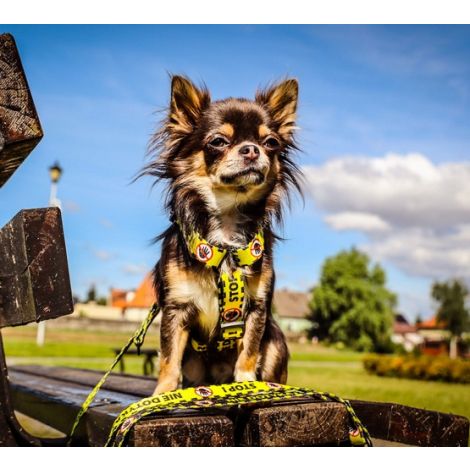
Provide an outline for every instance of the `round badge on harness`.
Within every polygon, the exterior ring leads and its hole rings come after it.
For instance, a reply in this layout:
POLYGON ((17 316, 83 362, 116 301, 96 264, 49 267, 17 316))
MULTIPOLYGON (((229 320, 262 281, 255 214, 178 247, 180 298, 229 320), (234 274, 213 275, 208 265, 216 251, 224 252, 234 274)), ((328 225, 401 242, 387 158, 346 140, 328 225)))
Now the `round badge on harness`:
POLYGON ((232 322, 238 319, 241 315, 241 310, 237 308, 232 308, 224 311, 222 314, 224 321, 228 322, 232 322))
POLYGON ((197 259, 202 262, 206 262, 210 260, 213 256, 213 251, 211 247, 207 244, 205 243, 201 243, 196 247, 195 254, 197 259))
POLYGON ((258 258, 260 258, 263 252, 263 248, 261 243, 259 239, 257 237, 252 243, 250 249, 250 251, 253 257, 258 258))
POLYGON ((194 389, 195 393, 204 398, 206 398, 212 395, 213 394, 212 390, 208 387, 202 386, 200 386, 194 389))
POLYGON ((282 385, 276 383, 270 382, 266 382, 267 386, 273 389, 278 389, 282 388, 282 385))

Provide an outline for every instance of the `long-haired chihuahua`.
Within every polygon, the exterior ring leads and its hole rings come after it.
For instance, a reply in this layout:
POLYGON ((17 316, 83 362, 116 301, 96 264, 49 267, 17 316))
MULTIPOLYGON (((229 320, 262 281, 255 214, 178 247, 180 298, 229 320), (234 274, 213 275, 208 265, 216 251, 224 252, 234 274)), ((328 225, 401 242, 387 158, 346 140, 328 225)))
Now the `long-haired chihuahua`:
POLYGON ((300 191, 300 172, 292 158, 298 93, 298 82, 291 78, 257 92, 254 100, 230 98, 212 102, 207 88, 195 86, 188 78, 172 76, 171 99, 167 115, 151 142, 153 159, 142 172, 167 181, 166 206, 172 224, 159 238, 162 242, 162 254, 154 270, 154 282, 159 305, 162 313, 160 371, 155 394, 178 389, 181 379, 184 386, 258 380, 285 383, 287 379, 288 350, 284 335, 272 316, 272 301, 275 277, 273 267, 274 224, 282 222, 282 210, 292 188, 300 191))

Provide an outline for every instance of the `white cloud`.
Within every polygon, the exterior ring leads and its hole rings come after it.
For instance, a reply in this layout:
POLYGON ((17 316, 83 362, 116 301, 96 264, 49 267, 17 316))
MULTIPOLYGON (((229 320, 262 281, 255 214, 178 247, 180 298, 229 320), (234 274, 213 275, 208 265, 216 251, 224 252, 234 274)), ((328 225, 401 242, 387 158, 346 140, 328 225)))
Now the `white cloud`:
POLYGON ((354 157, 350 156, 333 159, 320 166, 305 167, 307 186, 318 208, 326 212, 325 220, 335 230, 356 230, 366 234, 369 242, 363 247, 375 257, 390 261, 409 274, 431 277, 470 276, 470 162, 435 164, 421 154, 410 154, 404 155, 388 154, 380 158, 354 157))
POLYGON ((108 229, 110 229, 114 228, 114 225, 109 219, 105 218, 101 218, 100 220, 99 218, 99 223, 104 227, 108 229))
POLYGON ((92 249, 92 252, 95 257, 103 261, 107 261, 115 257, 116 256, 112 253, 102 249, 92 249))
POLYGON ((337 230, 360 230, 368 232, 381 231, 387 230, 390 228, 389 224, 377 215, 363 212, 339 212, 339 213, 326 216, 325 219, 331 227, 337 230))
POLYGON ((72 213, 76 213, 80 211, 81 209, 80 205, 74 201, 68 200, 63 202, 63 207, 66 212, 72 213))

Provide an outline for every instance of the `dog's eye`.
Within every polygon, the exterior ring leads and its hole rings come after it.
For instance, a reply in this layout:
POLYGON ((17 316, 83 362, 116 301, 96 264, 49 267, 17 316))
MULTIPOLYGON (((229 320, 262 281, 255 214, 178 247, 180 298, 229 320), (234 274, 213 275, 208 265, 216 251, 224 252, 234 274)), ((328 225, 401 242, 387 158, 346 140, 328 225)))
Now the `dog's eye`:
POLYGON ((225 147, 229 145, 229 141, 226 138, 218 136, 209 142, 209 146, 215 148, 220 149, 225 147))
POLYGON ((280 144, 278 140, 277 139, 273 137, 270 137, 266 139, 263 144, 267 149, 272 150, 279 148, 280 144))

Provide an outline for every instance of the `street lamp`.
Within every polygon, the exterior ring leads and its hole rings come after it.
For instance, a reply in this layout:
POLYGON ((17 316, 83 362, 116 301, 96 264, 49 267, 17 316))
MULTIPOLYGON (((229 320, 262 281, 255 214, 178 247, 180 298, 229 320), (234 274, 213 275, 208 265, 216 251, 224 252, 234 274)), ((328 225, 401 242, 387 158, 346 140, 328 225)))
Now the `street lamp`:
POLYGON ((62 175, 63 171, 57 161, 53 166, 49 167, 49 173, 51 181, 51 188, 49 202, 49 206, 58 207, 60 208, 60 202, 57 198, 57 185, 62 175))
MULTIPOLYGON (((56 163, 49 168, 49 174, 51 182, 51 187, 50 191, 49 204, 50 207, 56 207, 60 208, 61 206, 60 200, 57 197, 57 185, 61 177, 63 171, 58 162, 54 162, 56 163)), ((38 346, 43 346, 45 341, 45 335, 46 325, 45 321, 38 322, 37 335, 36 341, 38 346)))

